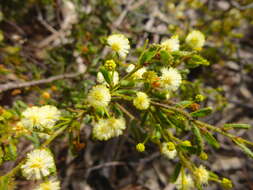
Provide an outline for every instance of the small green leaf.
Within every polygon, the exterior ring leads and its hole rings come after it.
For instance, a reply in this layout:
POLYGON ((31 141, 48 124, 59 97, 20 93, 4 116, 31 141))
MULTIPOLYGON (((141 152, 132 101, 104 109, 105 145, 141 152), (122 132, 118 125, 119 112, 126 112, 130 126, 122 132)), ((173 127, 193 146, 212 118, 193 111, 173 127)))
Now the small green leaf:
POLYGON ((2 157, 4 157, 4 153, 1 147, 0 148, 0 166, 3 162, 4 158, 2 157))
POLYGON ((186 101, 182 101, 176 104, 177 107, 186 108, 190 106, 190 105, 194 103, 195 102, 188 100, 184 100, 186 101))
POLYGON ((143 115, 141 121, 141 126, 143 126, 147 120, 149 116, 149 112, 147 110, 143 115))
POLYGON ((170 123, 169 118, 168 120, 166 113, 165 115, 162 111, 158 110, 157 109, 156 113, 159 118, 161 122, 161 123, 166 124, 168 124, 166 126, 170 125, 170 123))
POLYGON ((4 160, 15 160, 17 157, 17 149, 14 143, 13 142, 9 142, 11 143, 7 146, 5 146, 4 152, 5 150, 4 160))
POLYGON ((197 154, 199 155, 203 150, 204 145, 202 136, 200 131, 198 127, 194 125, 192 125, 192 130, 196 140, 197 150, 197 154))
POLYGON ((10 180, 8 179, 11 179, 7 176, 3 176, 1 177, 0 178, 0 189, 3 190, 8 190, 9 189, 8 185, 10 180))
POLYGON ((157 53, 157 48, 153 47, 151 48, 150 48, 142 54, 141 58, 140 59, 140 64, 143 65, 145 63, 149 62, 157 53))
POLYGON ((163 65, 168 65, 173 61, 173 57, 166 51, 162 50, 161 52, 160 50, 160 55, 161 61, 163 65))
POLYGON ((189 68, 193 68, 197 67, 201 65, 208 66, 210 63, 205 59, 201 56, 199 55, 194 55, 189 59, 188 60, 186 64, 189 68))
POLYGON ((180 145, 180 146, 182 149, 183 150, 190 154, 194 154, 198 153, 198 149, 196 147, 190 146, 180 145))
POLYGON ((224 129, 236 128, 237 129, 250 129, 252 126, 248 124, 241 124, 234 123, 230 124, 226 124, 224 125, 224 129))
POLYGON ((120 82, 121 87, 132 87, 136 84, 135 83, 134 81, 123 80, 121 81, 120 82))
POLYGON ((101 66, 100 71, 102 74, 105 80, 108 84, 112 84, 112 77, 110 73, 109 74, 109 70, 108 72, 103 66, 102 68, 101 66))
POLYGON ((212 113, 212 108, 208 107, 206 108, 200 109, 194 112, 190 113, 192 117, 204 117, 212 113))
POLYGON ((204 132, 203 134, 205 139, 207 142, 209 144, 215 148, 218 148, 216 149, 220 148, 220 144, 219 143, 212 134, 208 132, 204 132))
POLYGON ((242 143, 237 140, 233 140, 242 150, 242 151, 250 157, 253 158, 253 152, 246 146, 244 146, 246 145, 242 143))
POLYGON ((180 162, 176 164, 174 171, 171 177, 171 182, 175 182, 177 179, 180 173, 182 166, 180 162))
POLYGON ((128 95, 136 95, 136 90, 124 89, 119 89, 121 90, 117 90, 115 93, 123 94, 128 95))

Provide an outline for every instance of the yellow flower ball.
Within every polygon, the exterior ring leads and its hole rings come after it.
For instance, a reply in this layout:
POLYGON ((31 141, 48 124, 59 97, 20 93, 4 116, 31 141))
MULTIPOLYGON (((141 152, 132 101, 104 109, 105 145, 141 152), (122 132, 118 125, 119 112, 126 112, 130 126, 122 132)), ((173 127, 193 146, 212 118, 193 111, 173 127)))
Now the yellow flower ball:
POLYGON ((140 152, 144 152, 145 150, 145 145, 142 143, 138 143, 136 146, 137 151, 140 152))
POLYGON ((134 98, 133 103, 133 104, 137 109, 144 110, 148 109, 150 105, 150 100, 146 93, 142 92, 137 92, 137 97, 134 98))
POLYGON ((88 94, 87 99, 88 102, 92 107, 97 108, 102 108, 107 107, 111 100, 111 95, 109 89, 104 85, 97 85, 93 87, 88 94))
POLYGON ((193 49, 198 51, 201 50, 204 45, 205 41, 205 37, 203 33, 197 30, 193 30, 195 31, 190 32, 187 36, 185 40, 188 46, 189 46, 193 49))
POLYGON ((129 41, 124 35, 120 34, 112 34, 114 35, 110 35, 107 40, 108 45, 110 46, 112 50, 118 53, 118 54, 121 58, 125 58, 128 53, 129 53, 130 45, 129 46, 129 41))

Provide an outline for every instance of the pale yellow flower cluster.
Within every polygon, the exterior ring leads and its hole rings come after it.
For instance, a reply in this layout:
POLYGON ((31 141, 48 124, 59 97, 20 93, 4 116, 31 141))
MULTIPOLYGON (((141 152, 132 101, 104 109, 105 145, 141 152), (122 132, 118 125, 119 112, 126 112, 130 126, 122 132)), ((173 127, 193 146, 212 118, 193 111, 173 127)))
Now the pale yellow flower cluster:
POLYGON ((205 37, 203 33, 197 30, 194 30, 188 34, 185 40, 188 46, 189 46, 193 49, 196 50, 199 50, 197 51, 201 50, 204 45, 205 41, 205 37))
POLYGON ((176 68, 174 68, 170 67, 172 68, 167 69, 169 68, 162 68, 161 71, 162 74, 160 78, 161 80, 161 87, 165 88, 169 90, 174 91, 178 89, 182 81, 182 79, 181 75, 176 68))
POLYGON ((161 153, 165 156, 170 159, 174 159, 176 157, 177 153, 176 148, 175 150, 175 146, 174 144, 169 142, 170 143, 165 142, 163 143, 162 144, 161 149, 161 153))
POLYGON ((22 113, 22 118, 21 122, 23 126, 30 130, 35 129, 37 129, 41 131, 48 130, 52 129, 57 121, 60 119, 61 113, 55 106, 47 105, 45 106, 39 107, 35 106, 28 108, 22 113))
POLYGON ((27 158, 25 164, 24 163, 21 167, 23 175, 28 179, 41 179, 44 177, 48 176, 52 173, 54 173, 56 169, 55 166, 54 160, 52 154, 46 149, 37 149, 27 154, 27 158))
POLYGON ((190 175, 180 172, 180 173, 175 183, 176 188, 179 190, 189 190, 194 188, 194 183, 192 177, 190 175))
POLYGON ((107 40, 108 45, 110 46, 112 50, 116 52, 121 58, 125 58, 129 52, 130 47, 129 42, 129 41, 124 35, 120 34, 113 34, 109 36, 107 40))
POLYGON ((40 184, 35 190, 60 190, 60 182, 58 180, 54 179, 49 179, 51 180, 48 180, 40 184))
POLYGON ((110 91, 105 85, 97 85, 93 87, 88 94, 87 99, 88 102, 92 107, 97 108, 103 108, 107 107, 111 100, 111 96, 110 91))
POLYGON ((170 37, 172 38, 166 40, 161 43, 161 45, 162 49, 167 51, 169 52, 178 51, 180 46, 178 36, 176 35, 174 36, 170 37))
POLYGON ((203 165, 200 165, 196 170, 195 168, 194 174, 197 178, 198 182, 201 184, 207 184, 209 179, 209 173, 203 165))
POLYGON ((144 110, 148 109, 150 105, 150 100, 147 94, 143 92, 137 92, 136 94, 137 98, 136 96, 133 100, 133 104, 137 109, 144 110))
POLYGON ((94 125, 93 130, 93 134, 94 138, 98 139, 99 140, 107 140, 111 138, 116 137, 120 135, 122 135, 123 131, 126 127, 125 119, 122 117, 118 118, 112 117, 108 119, 101 119, 96 123, 94 125))

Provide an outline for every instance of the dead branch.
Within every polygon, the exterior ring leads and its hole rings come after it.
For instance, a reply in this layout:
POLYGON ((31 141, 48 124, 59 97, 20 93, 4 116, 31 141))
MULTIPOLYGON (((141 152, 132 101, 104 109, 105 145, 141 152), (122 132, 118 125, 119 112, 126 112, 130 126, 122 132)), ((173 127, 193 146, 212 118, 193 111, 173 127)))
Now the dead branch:
POLYGON ((79 75, 84 74, 79 72, 77 73, 73 73, 63 74, 47 78, 47 79, 38 80, 26 82, 18 83, 8 83, 1 85, 0 86, 0 93, 5 91, 14 89, 18 88, 22 88, 29 87, 31 86, 44 84, 53 82, 54 81, 63 79, 72 78, 78 77, 79 75))

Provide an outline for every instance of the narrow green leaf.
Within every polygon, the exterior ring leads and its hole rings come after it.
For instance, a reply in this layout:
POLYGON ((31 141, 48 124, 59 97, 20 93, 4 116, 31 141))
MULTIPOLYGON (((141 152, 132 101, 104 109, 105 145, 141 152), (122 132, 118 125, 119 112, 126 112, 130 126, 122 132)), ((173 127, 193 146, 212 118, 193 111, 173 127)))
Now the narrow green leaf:
POLYGON ((0 189, 3 190, 8 190, 9 178, 10 177, 2 176, 4 177, 0 177, 0 189))
POLYGON ((168 120, 167 115, 162 112, 163 111, 157 110, 156 115, 157 113, 157 115, 161 121, 161 122, 165 124, 170 125, 170 121, 168 120))
POLYGON ((250 129, 252 126, 248 124, 230 123, 232 124, 226 124, 224 125, 224 129, 236 128, 237 129, 250 129))
POLYGON ((4 160, 15 160, 17 157, 17 149, 13 142, 12 141, 9 145, 4 147, 5 148, 4 151, 5 151, 4 160))
POLYGON ((150 49, 144 52, 140 59, 140 64, 143 65, 143 64, 148 62, 156 55, 157 51, 157 49, 155 48, 150 48, 150 49))
POLYGON ((102 74, 105 80, 108 84, 112 84, 112 77, 110 73, 109 74, 109 70, 108 72, 103 66, 102 68, 101 66, 100 71, 102 74))
POLYGON ((171 182, 175 182, 177 179, 180 173, 182 166, 180 162, 176 164, 174 171, 171 177, 171 182))
POLYGON ((198 153, 198 149, 196 147, 190 146, 180 145, 180 146, 182 149, 183 150, 190 154, 194 154, 198 153))
POLYGON ((128 95, 136 95, 136 90, 124 89, 119 89, 121 90, 117 90, 116 93, 128 95))
POLYGON ((163 65, 169 65, 171 61, 172 62, 173 61, 173 57, 167 52, 169 51, 162 50, 161 52, 160 50, 160 55, 161 61, 163 65))
POLYGON ((136 84, 134 83, 136 82, 127 80, 124 80, 120 81, 121 88, 122 87, 132 87, 136 84))
POLYGON ((143 115, 141 121, 141 126, 143 126, 147 120, 149 116, 149 112, 147 110, 143 115))
POLYGON ((206 108, 200 109, 194 112, 190 113, 192 117, 204 117, 212 113, 212 108, 208 107, 206 108))
POLYGON ((194 103, 195 102, 188 100, 184 100, 186 101, 182 101, 176 104, 177 107, 186 108, 190 106, 190 105, 194 103))
POLYGON ((202 136, 200 131, 199 128, 194 125, 192 125, 192 130, 196 140, 197 150, 197 154, 199 155, 203 150, 204 145, 202 136))
POLYGON ((253 158, 253 152, 246 146, 242 143, 237 140, 233 140, 242 150, 242 151, 250 157, 253 158))
POLYGON ((199 55, 194 55, 189 59, 188 59, 186 64, 188 68, 193 68, 197 67, 201 65, 208 66, 210 63, 205 59, 201 56, 199 55))
POLYGON ((4 157, 3 159, 4 156, 4 153, 1 147, 0 148, 0 166, 3 162, 4 157))
POLYGON ((220 144, 219 143, 212 134, 208 132, 204 132, 203 135, 208 144, 209 144, 215 148, 218 148, 216 149, 220 148, 220 144))

